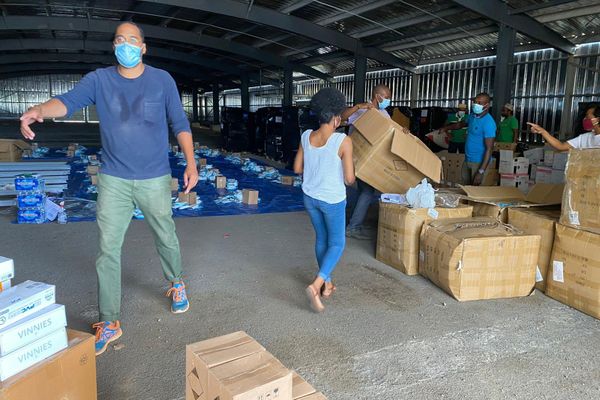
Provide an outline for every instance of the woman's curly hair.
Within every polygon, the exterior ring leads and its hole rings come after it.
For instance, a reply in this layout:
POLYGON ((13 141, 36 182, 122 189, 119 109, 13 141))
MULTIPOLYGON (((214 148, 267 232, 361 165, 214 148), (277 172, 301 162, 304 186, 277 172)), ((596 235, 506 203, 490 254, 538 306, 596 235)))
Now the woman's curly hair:
POLYGON ((310 104, 311 110, 317 115, 320 124, 325 124, 330 122, 333 117, 341 115, 342 111, 347 107, 345 96, 337 89, 330 87, 319 90, 312 98, 310 104))

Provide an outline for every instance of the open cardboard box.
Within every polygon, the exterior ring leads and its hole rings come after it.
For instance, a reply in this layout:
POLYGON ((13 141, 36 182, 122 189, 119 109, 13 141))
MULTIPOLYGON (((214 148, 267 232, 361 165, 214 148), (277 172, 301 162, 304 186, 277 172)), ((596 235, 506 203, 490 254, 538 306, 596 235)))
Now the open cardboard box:
POLYGON ((353 142, 356 176, 380 191, 386 193, 405 193, 408 189, 417 185, 425 176, 438 184, 441 180, 442 162, 426 145, 404 128, 392 120, 385 117, 375 110, 369 110, 360 117, 354 124, 355 129, 351 137, 353 142))
POLYGON ((495 218, 505 223, 508 221, 508 208, 548 207, 561 205, 564 187, 564 184, 535 184, 527 195, 515 187, 489 186, 459 186, 467 194, 463 197, 463 201, 473 206, 473 217, 488 217, 495 218))

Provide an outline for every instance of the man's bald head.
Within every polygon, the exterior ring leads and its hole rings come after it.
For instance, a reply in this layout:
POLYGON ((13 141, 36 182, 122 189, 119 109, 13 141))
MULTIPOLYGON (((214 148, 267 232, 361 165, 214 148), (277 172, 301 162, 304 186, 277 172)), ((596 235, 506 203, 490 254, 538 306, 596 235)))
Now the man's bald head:
POLYGON ((373 99, 377 99, 378 95, 382 97, 380 98, 386 99, 390 99, 391 97, 391 91, 387 85, 381 84, 376 86, 375 86, 372 93, 372 97, 373 99))

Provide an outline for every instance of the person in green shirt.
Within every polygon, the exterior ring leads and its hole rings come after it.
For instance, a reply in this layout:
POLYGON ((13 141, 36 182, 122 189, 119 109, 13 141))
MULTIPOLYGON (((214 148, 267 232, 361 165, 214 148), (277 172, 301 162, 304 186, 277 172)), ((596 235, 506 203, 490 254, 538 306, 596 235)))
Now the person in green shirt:
POLYGON ((519 125, 518 120, 514 117, 513 112, 514 109, 512 104, 507 103, 503 107, 501 111, 502 118, 499 127, 499 131, 497 137, 497 142, 508 143, 516 143, 518 138, 519 129, 519 125))
POLYGON ((468 118, 467 109, 467 105, 463 103, 458 105, 458 112, 454 114, 449 115, 444 127, 442 131, 449 133, 450 138, 448 151, 451 153, 459 153, 463 154, 465 151, 465 144, 467 131, 467 127, 448 131, 447 126, 461 122, 466 122, 468 118))

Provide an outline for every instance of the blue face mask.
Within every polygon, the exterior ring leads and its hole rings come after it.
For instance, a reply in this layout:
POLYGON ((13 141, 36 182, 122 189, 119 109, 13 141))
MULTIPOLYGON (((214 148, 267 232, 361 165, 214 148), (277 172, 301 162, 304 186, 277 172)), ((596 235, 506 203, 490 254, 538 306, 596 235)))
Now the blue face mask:
POLYGON ((115 55, 120 65, 126 68, 132 68, 138 65, 141 61, 142 52, 142 48, 126 42, 121 44, 115 45, 115 55))
POLYGON ((478 115, 481 114, 484 110, 484 106, 482 105, 474 103, 472 107, 473 112, 478 115))
POLYGON ((390 106, 391 102, 391 100, 389 99, 381 99, 383 100, 379 102, 379 109, 383 110, 390 106))

